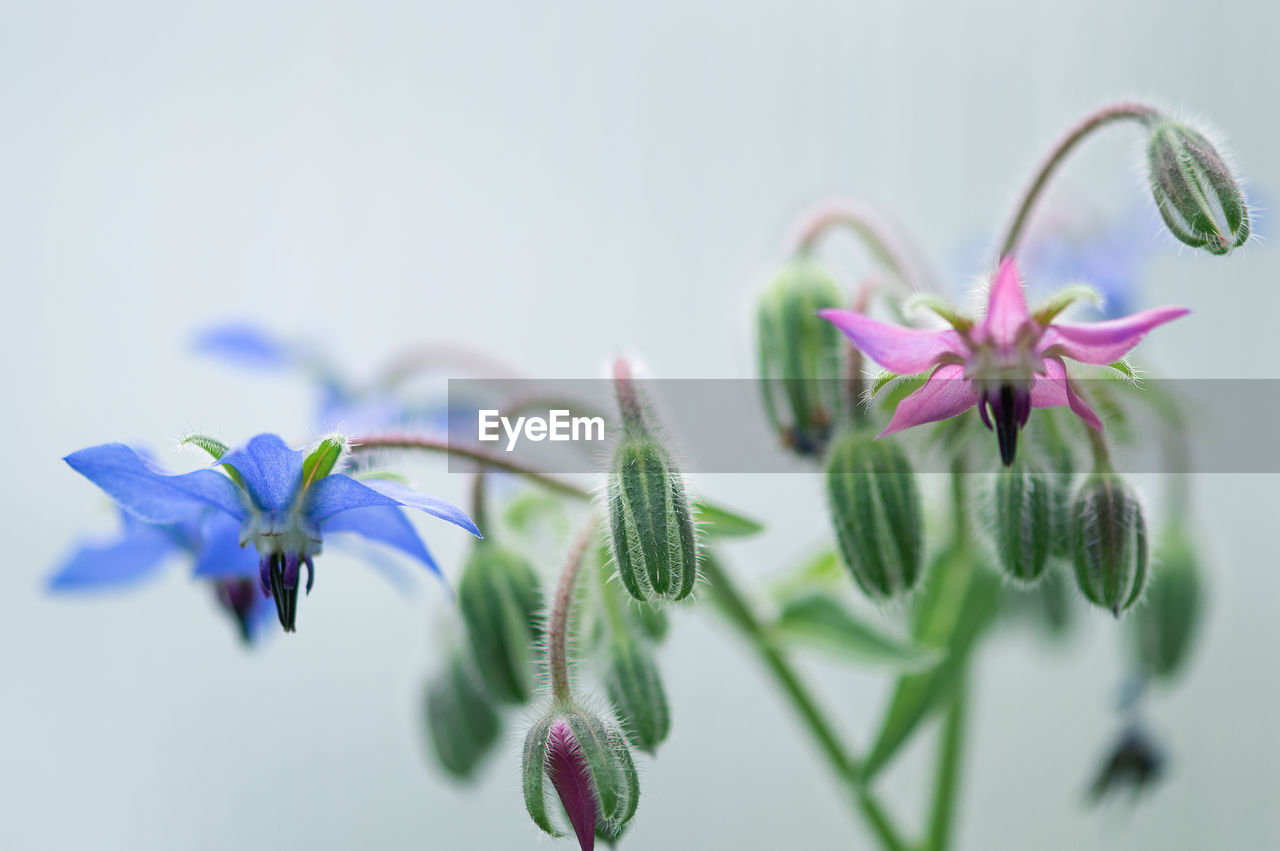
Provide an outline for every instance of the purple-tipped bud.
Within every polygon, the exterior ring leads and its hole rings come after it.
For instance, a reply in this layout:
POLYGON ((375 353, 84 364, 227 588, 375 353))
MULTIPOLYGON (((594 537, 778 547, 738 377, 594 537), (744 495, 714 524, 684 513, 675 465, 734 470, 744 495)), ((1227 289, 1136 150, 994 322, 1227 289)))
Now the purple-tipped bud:
POLYGON ((1165 120, 1153 124, 1147 151, 1149 178, 1157 208, 1169 229, 1180 242, 1223 256, 1248 241, 1250 233, 1249 209, 1241 188, 1222 155, 1202 133, 1175 121, 1165 120))
POLYGON ((639 793, 637 777, 628 746, 620 731, 599 717, 574 708, 565 708, 550 714, 533 726, 525 741, 523 760, 524 797, 529 814, 542 830, 554 836, 562 835, 554 827, 547 811, 545 781, 549 780, 583 851, 593 850, 596 836, 617 837, 635 813, 639 793))

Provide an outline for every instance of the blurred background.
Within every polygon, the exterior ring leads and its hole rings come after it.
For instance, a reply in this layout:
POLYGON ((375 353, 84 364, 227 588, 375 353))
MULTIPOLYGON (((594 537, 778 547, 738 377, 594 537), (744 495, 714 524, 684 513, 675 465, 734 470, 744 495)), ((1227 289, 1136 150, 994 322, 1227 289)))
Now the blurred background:
MULTIPOLYGON (((546 848, 521 805, 514 739, 470 790, 451 786, 426 758, 419 715, 421 685, 434 666, 444 590, 428 578, 407 598, 351 556, 326 552, 299 631, 246 652, 211 599, 176 568, 136 592, 69 598, 45 593, 48 572, 80 535, 115 528, 106 499, 59 460, 71 450, 114 439, 152 444, 171 467, 203 463, 169 448, 192 428, 235 442, 275 430, 300 444, 315 435, 313 393, 299 381, 246 376, 190 354, 192 330, 220 318, 247 318, 283 334, 321 339, 360 376, 417 341, 466 342, 545 378, 598 377, 615 354, 633 354, 651 377, 750 377, 754 369, 750 308, 806 205, 837 193, 877 202, 909 230, 958 292, 1046 146, 1084 111, 1116 97, 1146 96, 1214 120, 1262 197, 1280 192, 1273 54, 1279 10, 1259 0, 1214 11, 1193 2, 949 3, 922 12, 894 2, 467 3, 44 3, 0 4, 0 273, 4 294, 6 483, 0 520, 7 549, 0 598, 0 848, 546 848)), ((1212 581, 1200 647, 1180 687, 1150 700, 1151 725, 1172 750, 1167 781, 1137 806, 1084 807, 1086 786, 1117 730, 1116 692, 1123 665, 1115 621, 1088 611, 1074 646, 1051 649, 1025 631, 1001 631, 979 657, 957 836, 960 849, 1280 848, 1280 691, 1274 476, 1203 476, 1195 482, 1195 522, 1212 581)), ((623 848, 858 848, 865 838, 757 664, 705 610, 681 611, 663 655, 675 730, 655 761, 643 760, 641 812, 623 848)), ((1219 260, 1159 239, 1142 268, 1136 307, 1180 302, 1195 314, 1152 337, 1140 354, 1168 376, 1280 377, 1272 318, 1280 306, 1280 261, 1264 242, 1219 260)), ((811 476, 705 476, 698 488, 768 522, 770 532, 727 551, 742 574, 766 577, 827 534, 820 488, 811 476)), ((1140 133, 1124 126, 1090 141, 1069 164, 1051 199, 1122 217, 1145 201, 1134 166, 1140 133)), ((813 667, 822 695, 860 746, 883 710, 884 678, 813 667)), ((927 735, 883 781, 888 806, 914 829, 934 753, 927 735)), ((449 575, 467 550, 465 533, 425 519, 418 525, 449 575)), ((411 468, 420 488, 462 501, 467 480, 437 459, 411 468)), ((848 284, 866 260, 837 238, 828 253, 848 284)))

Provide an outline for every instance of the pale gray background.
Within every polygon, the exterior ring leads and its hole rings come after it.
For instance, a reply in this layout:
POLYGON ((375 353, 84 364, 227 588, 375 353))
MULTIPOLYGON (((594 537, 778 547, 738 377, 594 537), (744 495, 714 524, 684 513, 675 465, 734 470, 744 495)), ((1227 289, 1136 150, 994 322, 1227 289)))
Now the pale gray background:
MULTIPOLYGON (((749 297, 781 254, 795 215, 818 196, 845 191, 883 203, 943 262, 965 241, 992 230, 1045 144, 1084 109, 1116 96, 1151 95, 1211 117, 1230 134, 1241 165, 1261 187, 1278 193, 1274 4, 1176 2, 966 3, 777 3, 667 3, 10 3, 0 6, 0 280, 5 291, 4 568, 0 614, 0 848, 546 848, 522 811, 512 747, 495 760, 476 790, 455 791, 423 762, 415 717, 420 681, 433 664, 437 586, 407 600, 340 553, 325 554, 298 633, 246 655, 206 598, 175 570, 141 592, 86 600, 49 599, 40 583, 75 534, 112 526, 103 498, 58 460, 67 451, 109 439, 169 443, 193 426, 238 441, 261 429, 309 438, 311 396, 300 384, 241 377, 184 353, 191 327, 212 317, 250 316, 282 332, 322 334, 364 370, 408 342, 443 338, 474 343, 546 377, 596 377, 619 351, 637 355, 655 377, 750 375, 749 297)), ((961 849, 1259 848, 1280 846, 1280 746, 1274 477, 1198 481, 1196 523, 1212 563, 1212 599, 1203 643, 1181 688, 1153 702, 1153 719, 1176 753, 1170 781, 1136 811, 1082 812, 1082 788, 1116 722, 1110 706, 1120 666, 1114 622, 1095 615, 1075 649, 1049 653, 1025 634, 1003 634, 981 660, 958 841, 961 849)), ((819 762, 749 657, 701 612, 682 613, 664 657, 676 729, 656 762, 643 761, 645 799, 626 848, 864 848, 819 762)), ((1154 336, 1143 354, 1170 376, 1276 376, 1280 264, 1265 243, 1225 261, 1166 250, 1144 282, 1153 299, 1190 305, 1196 314, 1154 336)), ((733 551, 740 570, 762 576, 824 534, 819 492, 810 479, 716 477, 700 484, 773 522, 770 535, 733 551)), ((1101 137, 1070 165, 1065 182, 1110 211, 1135 202, 1132 130, 1101 137)), ((825 672, 822 691, 861 743, 880 710, 880 680, 825 672)), ((919 746, 885 783, 885 796, 907 824, 918 809, 932 750, 919 746)), ((421 528, 452 572, 466 544, 462 532, 424 521, 421 528)), ((465 480, 435 462, 418 470, 419 485, 461 499, 465 480)), ((165 450, 169 464, 198 462, 165 450)))

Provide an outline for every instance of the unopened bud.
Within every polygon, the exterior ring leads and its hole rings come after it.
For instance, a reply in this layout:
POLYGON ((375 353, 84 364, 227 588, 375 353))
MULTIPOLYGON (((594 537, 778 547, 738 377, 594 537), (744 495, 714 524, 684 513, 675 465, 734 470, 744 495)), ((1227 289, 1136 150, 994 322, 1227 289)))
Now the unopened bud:
POLYGON ((500 738, 501 725, 499 715, 477 673, 460 654, 454 656, 445 670, 428 683, 425 696, 426 729, 430 744, 439 763, 448 774, 459 779, 469 779, 500 738))
POLYGON ((780 272, 762 298, 757 314, 759 365, 764 402, 770 421, 788 447, 800 455, 821 455, 840 414, 843 395, 841 386, 843 341, 837 327, 817 315, 817 310, 841 307, 840 291, 830 274, 813 260, 799 259, 790 263, 780 272))
POLYGON ((1250 236, 1250 222, 1247 202, 1239 184, 1222 155, 1202 133, 1181 123, 1166 119, 1153 123, 1147 151, 1149 177, 1156 205, 1170 231, 1183 243, 1221 256, 1245 243, 1250 236))
POLYGON ((1179 671, 1187 657, 1198 622, 1202 600, 1202 586, 1198 561, 1189 541, 1181 530, 1173 529, 1159 542, 1151 586, 1147 593, 1145 605, 1136 609, 1132 617, 1132 631, 1139 661, 1145 674, 1157 678, 1170 678, 1179 671))
POLYGON ((612 552, 622 584, 635 599, 643 601, 659 598, 676 601, 687 597, 693 589, 697 574, 698 549, 695 528, 682 477, 666 450, 646 432, 629 432, 623 436, 616 450, 608 480, 609 520, 612 552))
POLYGON ((652 754, 670 731, 670 717, 665 692, 657 665, 648 647, 642 642, 623 636, 612 642, 609 665, 605 678, 606 689, 611 703, 630 741, 638 748, 652 754))
POLYGON ((921 571, 923 533, 920 505, 912 469, 906 457, 893 441, 873 438, 868 434, 851 431, 838 436, 830 450, 826 471, 829 508, 843 560, 859 586, 872 598, 883 600, 913 589, 921 571))
POLYGON ((1019 461, 1009 469, 996 474, 991 525, 998 560, 1006 575, 1022 583, 1034 583, 1045 573, 1054 536, 1053 511, 1053 496, 1050 483, 1045 475, 1019 461))
POLYGON ((458 588, 458 602, 474 659, 486 685, 495 699, 510 703, 526 703, 532 692, 536 659, 535 646, 540 633, 540 619, 542 604, 537 575, 529 562, 519 555, 489 541, 477 543, 464 567, 458 588))
POLYGON ((526 738, 523 751, 523 791, 527 810, 534 821, 545 833, 560 836, 547 811, 547 794, 545 781, 549 779, 582 850, 593 849, 596 836, 616 838, 635 813, 639 795, 638 780, 627 742, 619 731, 599 717, 570 706, 558 708, 533 725, 526 738))
POLYGON ((1078 586, 1088 600, 1111 611, 1117 616, 1141 598, 1148 579, 1149 559, 1145 522, 1140 503, 1124 481, 1115 473, 1094 473, 1084 482, 1073 503, 1071 513, 1071 532, 1075 573, 1078 586))

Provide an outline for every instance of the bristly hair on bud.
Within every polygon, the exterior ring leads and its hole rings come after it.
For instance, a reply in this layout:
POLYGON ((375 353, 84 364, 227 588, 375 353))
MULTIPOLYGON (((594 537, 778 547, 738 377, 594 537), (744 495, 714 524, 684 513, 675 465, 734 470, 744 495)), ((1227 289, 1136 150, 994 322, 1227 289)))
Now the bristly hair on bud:
POLYGON ((1147 583, 1149 568, 1149 558, 1145 520, 1139 500, 1120 476, 1112 472, 1094 472, 1081 486, 1071 508, 1071 534, 1074 568, 1078 587, 1088 600, 1111 611, 1117 617, 1141 599, 1147 583))
POLYGON ((611 703, 630 741, 638 748, 652 754, 670 732, 670 717, 668 704, 660 673, 651 651, 645 642, 624 634, 615 637, 609 650, 609 666, 605 678, 606 689, 611 703))
POLYGON ((843 342, 837 329, 817 315, 819 310, 841 307, 841 293, 832 276, 817 261, 803 257, 791 261, 781 270, 760 300, 757 312, 758 355, 762 394, 768 418, 787 448, 802 456, 820 456, 841 414, 843 403, 843 342))
POLYGON ((989 524, 999 564, 1007 576, 1025 585, 1034 584, 1042 577, 1048 564, 1054 537, 1053 494, 1048 477, 1019 457, 1010 468, 996 473, 990 510, 989 524))
POLYGON ((668 451, 647 428, 641 404, 624 362, 619 362, 616 371, 618 400, 624 424, 607 479, 607 493, 611 550, 622 584, 633 597, 641 601, 685 599, 692 591, 697 578, 698 546, 696 529, 682 476, 668 451))
POLYGON ((886 600, 911 590, 919 579, 923 552, 922 514, 913 471, 905 455, 893 441, 874 438, 870 433, 850 429, 837 437, 830 448, 826 469, 828 504, 841 555, 856 583, 873 599, 886 600))
POLYGON ((1170 232, 1182 243, 1223 256, 1248 241, 1251 231, 1250 212, 1243 190, 1223 154, 1202 131, 1176 120, 1165 118, 1151 123, 1146 155, 1148 179, 1157 208, 1170 232))

